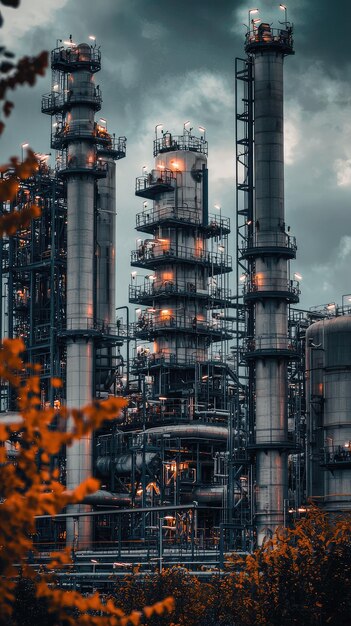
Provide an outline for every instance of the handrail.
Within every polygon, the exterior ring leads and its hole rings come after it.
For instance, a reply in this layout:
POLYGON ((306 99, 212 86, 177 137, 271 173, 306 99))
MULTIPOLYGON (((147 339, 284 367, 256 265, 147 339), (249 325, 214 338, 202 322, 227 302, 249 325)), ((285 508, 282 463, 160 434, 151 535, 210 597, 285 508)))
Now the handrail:
POLYGON ((159 243, 155 239, 155 243, 148 247, 143 244, 140 245, 137 250, 132 251, 131 256, 131 262, 134 263, 138 262, 143 264, 153 260, 165 257, 167 258, 174 258, 194 261, 222 267, 231 267, 232 261, 232 256, 221 252, 210 252, 193 248, 186 246, 179 246, 176 248, 170 244, 168 248, 159 243))

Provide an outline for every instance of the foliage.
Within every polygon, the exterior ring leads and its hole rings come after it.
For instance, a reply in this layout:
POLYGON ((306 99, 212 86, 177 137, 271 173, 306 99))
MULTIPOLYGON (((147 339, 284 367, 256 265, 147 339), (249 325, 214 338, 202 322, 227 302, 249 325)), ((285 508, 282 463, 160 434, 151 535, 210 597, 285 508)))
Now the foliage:
MULTIPOLYGON (((209 612, 215 605, 216 585, 208 583, 202 583, 188 572, 184 567, 175 566, 169 569, 164 569, 162 573, 152 574, 141 577, 134 575, 126 577, 123 585, 116 588, 113 598, 126 612, 130 611, 137 601, 139 606, 152 604, 160 597, 172 595, 175 601, 175 608, 168 621, 165 617, 161 618, 155 615, 147 621, 148 626, 158 626, 162 624, 169 624, 175 626, 207 626, 213 622, 209 622, 209 612)), ((218 586, 218 578, 216 582, 218 586)))
POLYGON ((336 520, 314 506, 305 518, 298 521, 292 529, 278 528, 273 539, 245 559, 233 558, 234 566, 241 571, 233 576, 236 593, 237 624, 241 626, 255 624, 265 625, 296 624, 312 625, 323 624, 348 624, 351 605, 351 516, 344 515, 336 520))
POLYGON ((295 524, 292 529, 278 529, 273 539, 252 554, 242 557, 235 555, 228 556, 229 567, 222 577, 215 576, 206 582, 190 575, 184 568, 176 567, 142 578, 135 575, 126 577, 123 587, 118 586, 113 597, 125 611, 129 611, 137 599, 140 605, 149 603, 158 597, 171 592, 176 601, 175 611, 170 617, 159 620, 155 618, 147 622, 149 626, 167 625, 172 626, 250 626, 254 625, 277 626, 288 626, 296 624, 307 626, 330 624, 336 626, 349 624, 351 604, 351 522, 348 516, 332 519, 319 509, 313 507, 306 516, 295 524))
MULTIPOLYGON (((35 516, 45 514, 56 515, 67 505, 82 501, 86 494, 93 492, 100 486, 97 480, 89 479, 69 493, 58 480, 58 471, 52 467, 51 460, 63 446, 68 446, 92 430, 99 428, 106 420, 115 419, 126 402, 120 398, 111 398, 106 401, 96 402, 79 410, 60 409, 60 428, 53 428, 58 416, 53 408, 42 410, 40 400, 40 366, 23 363, 21 356, 26 350, 22 339, 4 340, 0 346, 0 372, 1 384, 10 383, 16 394, 20 416, 14 425, 0 424, 0 482, 1 486, 0 521, 0 624, 4 626, 22 626, 26 623, 69 625, 123 626, 140 624, 146 616, 173 611, 173 598, 168 598, 149 607, 126 614, 110 600, 104 604, 98 593, 86 598, 75 591, 64 591, 56 587, 54 578, 46 570, 57 570, 71 561, 68 551, 51 555, 51 561, 40 572, 31 567, 27 559, 35 553, 33 538, 35 531, 35 516), (7 448, 10 443, 15 446, 15 462, 8 459, 7 448), (33 593, 39 601, 35 604, 29 601, 30 613, 26 609, 24 601, 33 597, 33 593), (69 433, 65 428, 68 418, 70 422, 69 433)), ((0 51, 0 101, 5 101, 1 110, 6 118, 10 115, 14 104, 6 99, 8 91, 26 83, 33 86, 37 75, 43 75, 49 57, 45 51, 33 58, 25 57, 15 63, 11 52, 2 47, 0 51)), ((23 163, 13 156, 8 164, 0 167, 0 203, 14 202, 21 182, 34 174, 38 166, 34 153, 29 150, 23 163)), ((37 205, 28 204, 20 211, 15 210, 0 217, 0 236, 6 234, 10 236, 41 214, 37 205)), ((20 0, 0 0, 0 4, 17 8, 20 0)), ((61 385, 61 380, 51 379, 53 388, 61 385)), ((4 129, 4 122, 0 120, 0 135, 4 129)))

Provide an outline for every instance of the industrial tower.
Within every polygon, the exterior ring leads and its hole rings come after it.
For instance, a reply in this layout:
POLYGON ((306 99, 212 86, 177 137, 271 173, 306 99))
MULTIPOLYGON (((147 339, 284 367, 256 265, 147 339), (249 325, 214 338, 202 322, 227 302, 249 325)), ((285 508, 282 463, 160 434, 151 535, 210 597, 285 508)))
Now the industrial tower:
MULTIPOLYGON (((67 45, 54 49, 51 54, 52 92, 42 97, 42 112, 53 117, 51 147, 58 151, 57 160, 57 176, 65 182, 67 209, 67 229, 66 320, 61 325, 59 335, 66 347, 66 403, 68 407, 82 408, 95 397, 103 397, 110 392, 116 379, 116 347, 119 343, 115 317, 115 160, 125 157, 125 138, 117 139, 108 133, 105 122, 96 123, 94 119, 95 113, 100 110, 102 102, 99 86, 95 86, 95 73, 101 69, 101 54, 99 48, 86 44, 75 45, 71 40, 67 45)), ((66 485, 68 489, 73 489, 83 480, 93 475, 93 435, 89 435, 67 449, 66 485)), ((89 518, 80 518, 79 543, 84 546, 92 539, 89 518)), ((72 541, 74 533, 72 523, 68 529, 68 542, 72 541)))
POLYGON ((285 223, 284 198, 283 64, 285 56, 293 54, 292 28, 273 30, 269 24, 261 23, 257 29, 254 22, 246 37, 247 59, 237 60, 236 79, 245 83, 245 94, 240 107, 237 99, 236 121, 237 135, 237 203, 238 285, 242 285, 243 291, 237 302, 242 302, 245 319, 238 317, 238 340, 242 330, 246 339, 238 352, 238 362, 242 353, 246 363, 247 399, 250 437, 247 445, 254 455, 255 475, 255 522, 258 544, 273 533, 276 527, 285 522, 285 508, 288 501, 288 454, 295 446, 288 438, 288 363, 297 357, 294 343, 289 335, 289 304, 298 302, 298 284, 289 277, 289 260, 295 258, 296 244, 285 223))
MULTIPOLYGON (((133 363, 133 373, 148 387, 143 399, 148 407, 134 416, 133 425, 139 420, 148 435, 160 440, 163 436, 170 438, 179 451, 172 466, 179 468, 171 500, 178 504, 194 500, 202 504, 223 505, 226 498, 226 487, 216 474, 216 463, 211 457, 226 453, 228 434, 227 428, 231 398, 230 393, 237 381, 234 373, 225 361, 228 340, 231 336, 228 309, 230 302, 228 278, 232 263, 227 251, 227 238, 230 231, 229 220, 221 215, 220 206, 215 215, 209 215, 208 202, 207 142, 204 136, 196 137, 185 126, 182 136, 159 131, 157 126, 153 153, 155 160, 154 168, 136 179, 136 195, 144 200, 144 209, 136 217, 136 230, 148 233, 148 238, 138 240, 137 249, 132 252, 131 265, 149 272, 141 277, 133 270, 129 294, 130 302, 144 306, 136 311, 135 336, 139 343, 133 363)), ((218 524, 219 515, 214 510, 202 515, 204 533, 210 536, 211 526, 218 524)))

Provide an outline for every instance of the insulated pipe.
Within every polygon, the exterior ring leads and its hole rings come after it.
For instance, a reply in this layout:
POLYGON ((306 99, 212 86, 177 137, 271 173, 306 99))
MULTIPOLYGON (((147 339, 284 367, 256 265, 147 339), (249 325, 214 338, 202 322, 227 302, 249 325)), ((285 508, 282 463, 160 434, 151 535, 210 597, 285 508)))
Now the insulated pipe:
POLYGON ((161 426, 145 430, 145 435, 158 436, 170 435, 175 437, 192 438, 207 439, 214 440, 214 439, 226 441, 228 437, 228 430, 226 427, 203 424, 190 424, 186 425, 179 425, 161 426))
MULTIPOLYGON (((86 504, 96 506, 110 505, 115 506, 130 506, 132 501, 131 495, 124 493, 114 493, 103 490, 98 490, 93 493, 88 495, 84 497, 83 503, 86 504)), ((135 500, 136 503, 141 503, 141 497, 136 495, 135 500)))
POLYGON ((113 458, 106 456, 97 457, 96 466, 97 471, 100 476, 109 476, 112 470, 115 475, 130 475, 133 469, 133 463, 134 461, 136 471, 141 473, 144 463, 147 473, 154 475, 160 468, 161 461, 159 455, 156 453, 147 453, 143 454, 136 454, 133 459, 133 454, 125 454, 119 455, 113 458))
MULTIPOLYGON (((181 498, 184 503, 188 502, 195 501, 199 504, 211 504, 222 505, 224 496, 227 494, 227 485, 215 485, 217 486, 202 487, 198 487, 194 489, 191 493, 186 493, 182 494, 181 498)), ((234 491, 234 498, 237 503, 241 495, 239 491, 234 491)))

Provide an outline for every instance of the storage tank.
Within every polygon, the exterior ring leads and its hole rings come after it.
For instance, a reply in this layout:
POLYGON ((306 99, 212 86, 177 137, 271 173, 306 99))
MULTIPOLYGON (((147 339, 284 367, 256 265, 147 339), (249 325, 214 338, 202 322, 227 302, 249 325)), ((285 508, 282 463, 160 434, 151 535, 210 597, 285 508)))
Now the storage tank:
POLYGON ((307 407, 307 496, 323 506, 327 511, 334 512, 350 510, 351 502, 351 316, 347 315, 323 320, 313 323, 308 329, 306 335, 306 383, 307 407))

